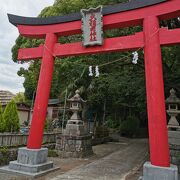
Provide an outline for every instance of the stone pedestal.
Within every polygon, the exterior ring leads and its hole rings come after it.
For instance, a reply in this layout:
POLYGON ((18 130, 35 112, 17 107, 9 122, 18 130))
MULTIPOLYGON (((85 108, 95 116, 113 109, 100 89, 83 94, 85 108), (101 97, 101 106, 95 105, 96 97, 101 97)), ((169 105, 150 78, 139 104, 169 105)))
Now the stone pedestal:
POLYGON ((92 145, 92 139, 91 135, 76 136, 62 135, 58 135, 56 141, 56 149, 59 156, 63 158, 82 158, 90 156, 93 154, 92 145))
POLYGON ((7 166, 0 168, 0 171, 12 173, 19 174, 32 177, 37 177, 46 173, 53 170, 57 169, 58 168, 53 168, 53 162, 49 161, 47 161, 48 151, 48 149, 47 148, 35 149, 29 149, 25 147, 21 148, 19 148, 18 153, 17 161, 11 161, 9 164, 9 166, 7 166))
POLYGON ((168 131, 169 144, 170 152, 170 160, 172 164, 177 165, 179 173, 180 173, 180 131, 168 131))
POLYGON ((82 120, 68 120, 68 122, 66 126, 66 129, 65 129, 63 134, 67 136, 83 136, 87 133, 85 133, 84 125, 82 120))
POLYGON ((165 167, 153 166, 150 162, 146 162, 143 167, 143 177, 139 179, 146 180, 178 180, 178 173, 177 166, 173 165, 171 165, 171 166, 167 168, 165 167))

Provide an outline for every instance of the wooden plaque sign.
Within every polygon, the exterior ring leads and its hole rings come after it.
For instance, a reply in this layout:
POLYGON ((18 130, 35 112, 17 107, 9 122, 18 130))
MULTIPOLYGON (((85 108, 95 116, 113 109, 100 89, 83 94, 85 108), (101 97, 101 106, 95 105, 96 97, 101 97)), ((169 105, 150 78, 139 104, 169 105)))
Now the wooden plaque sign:
POLYGON ((102 38, 103 33, 102 29, 103 25, 102 18, 103 17, 102 12, 102 6, 100 6, 96 8, 91 8, 87 10, 83 9, 81 11, 82 19, 82 23, 83 41, 83 46, 87 46, 102 45, 103 43, 103 36, 102 38))

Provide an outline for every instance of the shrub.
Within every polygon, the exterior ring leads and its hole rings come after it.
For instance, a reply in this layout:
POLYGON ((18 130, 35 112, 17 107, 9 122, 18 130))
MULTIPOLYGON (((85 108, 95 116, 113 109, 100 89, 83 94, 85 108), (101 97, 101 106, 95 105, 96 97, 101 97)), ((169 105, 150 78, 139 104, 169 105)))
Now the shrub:
POLYGON ((105 137, 109 136, 109 131, 107 127, 105 126, 98 126, 96 127, 95 136, 98 138, 105 137))
POLYGON ((115 120, 111 117, 107 117, 106 123, 107 127, 111 128, 115 128, 113 129, 118 128, 119 128, 120 124, 118 120, 115 120))
POLYGON ((46 117, 44 128, 44 132, 49 132, 50 130, 50 128, 51 124, 49 123, 53 120, 51 120, 47 118, 46 117))
POLYGON ((6 132, 19 132, 20 126, 19 118, 18 115, 17 108, 16 104, 14 100, 12 100, 12 101, 8 103, 5 109, 3 114, 4 124, 4 128, 6 132))
POLYGON ((136 117, 130 116, 124 121, 123 121, 120 127, 120 131, 121 135, 123 135, 129 137, 133 137, 136 133, 139 126, 139 121, 136 117))
POLYGON ((49 148, 48 153, 48 157, 58 157, 58 155, 56 151, 54 150, 50 150, 49 148))

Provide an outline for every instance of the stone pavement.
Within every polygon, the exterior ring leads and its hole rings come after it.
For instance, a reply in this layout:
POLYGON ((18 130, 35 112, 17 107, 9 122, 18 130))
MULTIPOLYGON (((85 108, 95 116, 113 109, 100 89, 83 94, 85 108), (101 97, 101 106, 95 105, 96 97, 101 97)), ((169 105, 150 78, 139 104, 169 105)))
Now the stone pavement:
MULTIPOLYGON (((132 139, 134 140, 124 138, 120 138, 118 142, 112 142, 95 146, 93 148, 95 155, 86 159, 70 159, 50 158, 56 166, 60 167, 61 169, 52 173, 51 173, 36 179, 39 180, 97 180, 137 180, 139 175, 142 170, 140 168, 147 157, 148 145, 147 140, 139 139, 132 139)), ((0 173, 0 180, 28 180, 30 179, 22 176, 0 173)))
POLYGON ((147 143, 145 140, 131 140, 131 141, 123 150, 121 149, 105 157, 85 165, 82 165, 64 174, 55 177, 50 180, 116 180, 125 179, 126 175, 130 174, 133 171, 141 166, 147 156, 147 150, 148 152, 147 143))

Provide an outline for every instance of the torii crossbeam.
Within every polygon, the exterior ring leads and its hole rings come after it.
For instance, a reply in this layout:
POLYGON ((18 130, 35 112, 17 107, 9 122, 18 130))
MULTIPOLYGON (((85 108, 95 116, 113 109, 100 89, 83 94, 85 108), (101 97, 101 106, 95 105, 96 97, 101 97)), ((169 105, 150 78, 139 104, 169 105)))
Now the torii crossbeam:
POLYGON ((81 18, 80 13, 71 14, 63 16, 46 18, 33 18, 21 17, 9 14, 9 21, 16 26, 22 36, 33 38, 45 38, 45 44, 35 48, 19 49, 18 58, 20 60, 26 60, 42 58, 42 61, 36 97, 32 122, 27 147, 30 149, 37 149, 41 148, 45 120, 54 66, 54 57, 63 57, 110 52, 133 50, 140 48, 144 48, 146 82, 147 103, 150 149, 150 157, 152 165, 166 167, 170 166, 168 141, 168 137, 166 123, 166 118, 163 76, 161 53, 161 46, 166 46, 178 44, 180 43, 180 29, 175 29, 169 30, 166 28, 159 28, 159 21, 174 18, 180 16, 180 0, 135 0, 130 2, 113 6, 108 6, 103 8, 104 19, 103 17, 104 30, 117 28, 121 28, 138 25, 143 26, 143 31, 130 36, 110 38, 104 40, 104 44, 101 46, 89 47, 83 47, 81 42, 62 44, 58 43, 58 37, 77 34, 81 34, 81 18))

